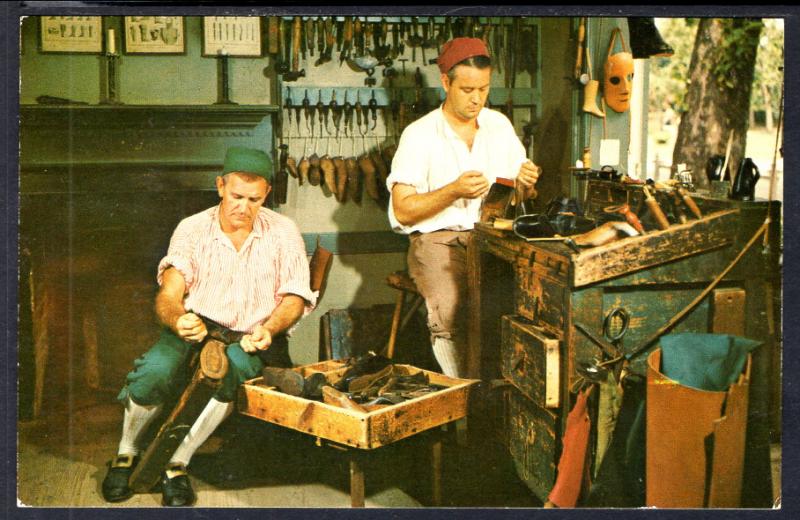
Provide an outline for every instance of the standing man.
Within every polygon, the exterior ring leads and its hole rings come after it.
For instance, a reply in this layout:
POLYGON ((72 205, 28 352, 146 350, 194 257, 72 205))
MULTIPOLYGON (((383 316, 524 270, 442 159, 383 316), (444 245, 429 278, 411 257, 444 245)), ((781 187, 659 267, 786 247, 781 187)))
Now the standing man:
POLYGON ((467 307, 466 246, 470 231, 478 219, 483 198, 498 177, 513 178, 524 190, 525 198, 532 197, 540 169, 526 158, 524 149, 509 120, 502 114, 484 107, 490 89, 491 59, 483 41, 476 38, 456 38, 444 44, 437 61, 446 98, 443 105, 409 125, 402 134, 387 183, 390 193, 389 218, 394 232, 409 234, 408 269, 426 303, 434 355, 445 374, 454 377, 466 376, 466 313, 467 307))
POLYGON ((316 299, 309 286, 309 268, 304 243, 297 227, 291 220, 262 206, 271 188, 272 163, 263 151, 233 146, 227 151, 222 176, 215 179, 221 204, 182 220, 172 235, 167 255, 158 266, 157 280, 160 285, 155 304, 156 315, 164 328, 157 343, 136 361, 118 398, 125 407, 122 437, 116 455, 102 484, 103 497, 110 502, 119 502, 132 496, 129 479, 138 461, 140 436, 162 409, 164 402, 186 384, 186 364, 213 327, 218 332, 242 338, 227 347, 228 369, 219 389, 202 412, 172 457, 162 476, 162 503, 167 506, 186 506, 194 504, 195 498, 186 469, 193 454, 233 410, 237 387, 246 380, 257 377, 265 365, 290 366, 286 331, 312 310, 316 299))

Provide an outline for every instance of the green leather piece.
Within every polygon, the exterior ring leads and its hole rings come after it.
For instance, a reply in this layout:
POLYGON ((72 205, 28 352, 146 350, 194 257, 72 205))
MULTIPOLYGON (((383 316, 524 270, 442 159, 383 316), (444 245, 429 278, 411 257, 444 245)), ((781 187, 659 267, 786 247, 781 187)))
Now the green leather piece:
POLYGON ((737 336, 720 334, 678 333, 663 336, 660 341, 662 352, 662 374, 685 386, 707 391, 726 391, 737 379, 744 370, 748 354, 762 343, 761 342, 737 336))

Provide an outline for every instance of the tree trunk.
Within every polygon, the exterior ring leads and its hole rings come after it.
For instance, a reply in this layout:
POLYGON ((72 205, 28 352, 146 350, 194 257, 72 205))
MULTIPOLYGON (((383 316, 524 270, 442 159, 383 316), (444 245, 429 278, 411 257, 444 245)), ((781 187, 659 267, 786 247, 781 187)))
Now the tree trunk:
POLYGON ((706 188, 708 181, 704 171, 709 156, 725 153, 728 139, 732 132, 733 138, 729 168, 733 178, 744 153, 749 119, 750 101, 758 42, 763 24, 752 19, 712 19, 704 18, 699 21, 696 38, 688 73, 686 104, 688 110, 681 117, 673 155, 673 165, 684 163, 692 170, 695 184, 706 188))

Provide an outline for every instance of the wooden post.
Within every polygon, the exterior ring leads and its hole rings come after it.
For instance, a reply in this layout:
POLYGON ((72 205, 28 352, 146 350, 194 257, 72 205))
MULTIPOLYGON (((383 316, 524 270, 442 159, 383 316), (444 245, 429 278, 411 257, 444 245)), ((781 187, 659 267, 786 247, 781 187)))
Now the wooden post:
POLYGON ((361 508, 365 507, 365 479, 362 465, 361 465, 358 454, 352 451, 351 450, 349 463, 350 467, 350 485, 351 507, 357 507, 361 508))
POLYGON ((473 232, 469 237, 466 256, 468 279, 468 299, 469 303, 467 335, 468 341, 467 364, 467 378, 480 378, 481 372, 481 304, 481 278, 482 278, 480 257, 481 253, 473 232))
POLYGON ((398 331, 404 303, 405 294, 403 290, 398 289, 398 294, 396 298, 396 303, 394 313, 392 319, 391 330, 387 348, 387 358, 392 359, 394 352, 394 348, 398 331))
MULTIPOLYGON (((441 475, 442 469, 442 443, 441 434, 437 432, 434 432, 435 437, 431 446, 432 492, 432 505, 435 507, 441 507, 442 491, 441 475)), ((455 422, 450 423, 453 428, 455 427, 455 422)))

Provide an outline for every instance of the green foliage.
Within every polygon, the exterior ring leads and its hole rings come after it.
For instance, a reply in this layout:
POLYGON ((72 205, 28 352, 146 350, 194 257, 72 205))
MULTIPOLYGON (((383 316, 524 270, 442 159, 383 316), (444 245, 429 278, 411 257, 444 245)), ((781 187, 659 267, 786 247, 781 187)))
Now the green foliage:
POLYGON ((762 83, 768 91, 769 101, 773 111, 777 114, 779 106, 781 89, 783 82, 783 73, 781 69, 784 65, 784 32, 782 19, 765 19, 763 31, 760 38, 756 63, 753 93, 751 103, 754 108, 762 108, 767 104, 761 89, 762 83))
MULTIPOLYGON (((759 38, 751 105, 755 109, 763 109, 766 102, 761 86, 766 85, 771 109, 777 113, 783 74, 779 68, 783 67, 784 31, 782 19, 722 19, 724 35, 723 43, 714 54, 718 56, 712 69, 722 88, 736 88, 735 77, 731 72, 739 60, 745 60, 746 45, 742 44, 750 39, 759 38)), ((651 111, 662 111, 668 104, 679 113, 689 109, 685 105, 686 85, 699 19, 685 18, 663 18, 656 21, 664 40, 674 48, 675 54, 670 58, 650 59, 650 90, 649 103, 651 111)))
POLYGON ((757 43, 763 24, 760 19, 720 19, 723 33, 720 43, 713 52, 714 60, 711 70, 720 88, 727 88, 732 89, 737 88, 736 72, 741 63, 746 62, 752 63, 752 50, 757 48, 757 43))
POLYGON ((649 102, 651 111, 661 111, 669 105, 678 112, 682 112, 686 109, 684 101, 686 90, 687 73, 690 62, 695 41, 698 23, 697 19, 673 18, 656 19, 658 27, 663 39, 675 50, 675 54, 669 58, 656 58, 650 60, 650 89, 649 102))

